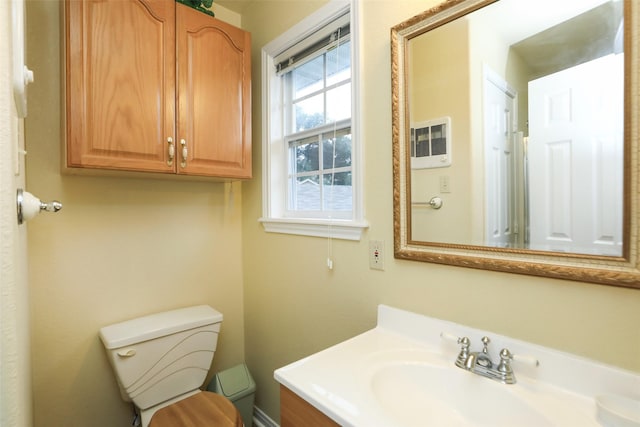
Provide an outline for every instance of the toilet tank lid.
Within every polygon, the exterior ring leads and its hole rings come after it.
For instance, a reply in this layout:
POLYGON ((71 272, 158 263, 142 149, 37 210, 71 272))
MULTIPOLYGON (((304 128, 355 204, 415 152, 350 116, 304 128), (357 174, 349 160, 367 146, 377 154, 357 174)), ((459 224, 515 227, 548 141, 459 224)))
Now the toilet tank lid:
POLYGON ((101 328, 99 335, 106 349, 115 349, 172 334, 178 332, 216 323, 222 322, 223 315, 206 304, 158 313, 126 321, 101 328))

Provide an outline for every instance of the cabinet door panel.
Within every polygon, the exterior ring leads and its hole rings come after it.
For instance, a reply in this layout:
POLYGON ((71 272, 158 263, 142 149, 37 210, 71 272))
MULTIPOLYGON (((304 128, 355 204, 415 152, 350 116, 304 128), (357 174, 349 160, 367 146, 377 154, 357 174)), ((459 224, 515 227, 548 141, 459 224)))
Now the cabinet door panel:
POLYGON ((179 102, 178 107, 178 138, 187 141, 187 160, 184 167, 178 162, 178 173, 193 175, 207 175, 234 178, 249 178, 251 174, 250 79, 250 35, 246 32, 180 4, 177 5, 178 81, 179 102))
POLYGON ((175 116, 175 4, 173 0, 103 0, 71 1, 66 2, 67 36, 67 166, 148 171, 173 172, 176 166, 167 164, 167 138, 174 138, 175 116))
POLYGON ((301 426, 310 427, 339 427, 339 425, 313 406, 283 385, 280 386, 281 427, 297 427, 301 426))

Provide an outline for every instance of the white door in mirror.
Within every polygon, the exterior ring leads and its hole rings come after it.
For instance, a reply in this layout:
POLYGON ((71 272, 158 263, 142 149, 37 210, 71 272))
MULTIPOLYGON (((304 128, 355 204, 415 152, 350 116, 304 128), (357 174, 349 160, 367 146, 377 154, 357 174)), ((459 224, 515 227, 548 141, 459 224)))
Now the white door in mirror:
POLYGON ((612 256, 622 256, 622 245, 623 177, 624 126, 622 109, 624 104, 624 55, 609 55, 529 82, 529 126, 528 157, 529 189, 530 249, 576 252, 612 256), (614 79, 599 76, 620 76, 614 79))

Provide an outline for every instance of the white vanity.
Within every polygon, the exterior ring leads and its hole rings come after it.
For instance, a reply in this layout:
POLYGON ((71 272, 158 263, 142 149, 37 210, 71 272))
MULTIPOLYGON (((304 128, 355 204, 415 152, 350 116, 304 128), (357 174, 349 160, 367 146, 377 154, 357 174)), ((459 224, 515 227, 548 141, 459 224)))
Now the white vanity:
POLYGON ((374 329, 275 371, 274 377, 282 386, 283 394, 282 427, 295 424, 296 416, 303 418, 306 426, 403 427, 430 425, 434 426, 541 427, 640 426, 640 375, 569 354, 468 327, 380 305, 377 325, 374 329), (516 380, 515 384, 504 384, 455 365, 462 348, 452 337, 468 337, 471 344, 469 350, 481 354, 483 346, 481 338, 489 336, 488 355, 498 364, 500 350, 506 347, 515 359, 510 361, 516 380), (310 413, 295 414, 308 403, 310 413))

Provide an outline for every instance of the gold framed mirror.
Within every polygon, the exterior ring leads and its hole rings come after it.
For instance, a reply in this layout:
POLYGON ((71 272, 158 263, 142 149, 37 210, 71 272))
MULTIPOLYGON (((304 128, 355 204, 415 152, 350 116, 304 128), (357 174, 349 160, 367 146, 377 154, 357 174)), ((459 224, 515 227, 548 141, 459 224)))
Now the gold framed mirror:
POLYGON ((582 0, 555 2, 547 0, 448 0, 391 28, 394 227, 394 254, 396 258, 634 288, 640 288, 638 154, 639 147, 640 7, 634 0, 582 0))

